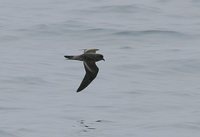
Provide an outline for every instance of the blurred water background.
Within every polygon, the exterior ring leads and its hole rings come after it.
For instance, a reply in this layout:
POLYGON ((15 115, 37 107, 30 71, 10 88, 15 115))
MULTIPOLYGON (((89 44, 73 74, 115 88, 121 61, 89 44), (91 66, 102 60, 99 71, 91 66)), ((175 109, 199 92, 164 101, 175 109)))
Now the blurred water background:
POLYGON ((200 38, 200 1, 196 0, 93 0, 15 0, 0 0, 0 137, 78 137, 82 136, 93 137, 160 137, 200 137, 200 38), (97 63, 100 69, 99 74, 92 84, 83 91, 77 94, 76 90, 85 74, 82 62, 66 61, 63 56, 70 54, 81 54, 85 48, 100 48, 99 53, 104 54, 106 61, 97 63))

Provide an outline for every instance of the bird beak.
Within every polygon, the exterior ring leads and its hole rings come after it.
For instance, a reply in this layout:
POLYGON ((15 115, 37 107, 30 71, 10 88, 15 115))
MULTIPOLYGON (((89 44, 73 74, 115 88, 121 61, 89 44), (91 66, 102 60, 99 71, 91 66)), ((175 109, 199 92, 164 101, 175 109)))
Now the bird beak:
POLYGON ((104 57, 102 60, 105 61, 104 57))

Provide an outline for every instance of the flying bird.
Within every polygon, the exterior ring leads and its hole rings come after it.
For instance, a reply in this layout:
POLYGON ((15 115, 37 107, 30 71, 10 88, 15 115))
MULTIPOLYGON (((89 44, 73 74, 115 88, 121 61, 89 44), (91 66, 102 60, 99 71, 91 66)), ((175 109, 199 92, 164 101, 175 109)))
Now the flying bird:
POLYGON ((78 89, 77 88, 77 92, 79 92, 86 88, 96 77, 98 73, 99 69, 96 64, 96 62, 103 60, 105 61, 103 55, 101 54, 97 54, 96 51, 100 50, 98 49, 84 49, 84 53, 80 55, 74 55, 76 56, 69 55, 71 56, 65 55, 64 57, 70 60, 74 60, 83 61, 84 66, 86 73, 78 89))

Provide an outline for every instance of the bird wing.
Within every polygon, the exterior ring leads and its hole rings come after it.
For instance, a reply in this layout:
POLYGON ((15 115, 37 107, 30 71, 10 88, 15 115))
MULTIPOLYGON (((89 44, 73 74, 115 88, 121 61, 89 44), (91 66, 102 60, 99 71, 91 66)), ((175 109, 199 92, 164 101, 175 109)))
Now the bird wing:
POLYGON ((77 88, 77 92, 79 92, 85 88, 95 79, 97 75, 99 70, 95 62, 84 62, 84 66, 86 73, 83 79, 83 80, 80 85, 78 89, 77 88))
POLYGON ((96 53, 96 51, 100 50, 98 49, 84 49, 84 53, 96 53))

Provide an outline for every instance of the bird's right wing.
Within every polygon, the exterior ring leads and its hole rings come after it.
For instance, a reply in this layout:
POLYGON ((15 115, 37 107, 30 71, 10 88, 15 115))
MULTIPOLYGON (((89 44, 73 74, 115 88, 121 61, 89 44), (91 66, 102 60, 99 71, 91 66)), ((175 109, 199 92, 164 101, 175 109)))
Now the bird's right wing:
POLYGON ((80 85, 78 89, 77 88, 77 92, 79 92, 85 88, 95 79, 97 75, 99 70, 95 63, 96 62, 84 62, 84 66, 86 73, 83 79, 83 80, 80 85))
POLYGON ((96 53, 96 51, 100 50, 98 49, 84 49, 84 53, 96 53))

